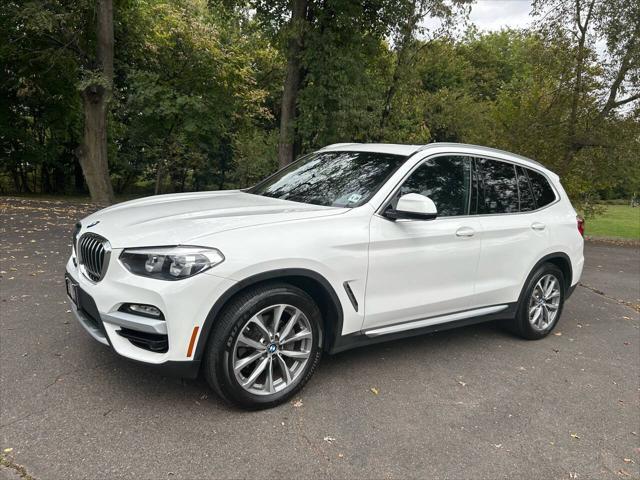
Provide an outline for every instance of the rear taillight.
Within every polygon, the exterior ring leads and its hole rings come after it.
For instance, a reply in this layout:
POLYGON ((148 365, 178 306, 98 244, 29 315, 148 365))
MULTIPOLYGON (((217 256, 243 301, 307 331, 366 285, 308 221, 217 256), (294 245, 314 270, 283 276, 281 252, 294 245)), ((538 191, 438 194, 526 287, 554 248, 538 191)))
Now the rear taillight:
POLYGON ((585 227, 585 221, 580 215, 576 216, 577 223, 577 227, 580 234, 584 237, 585 227))

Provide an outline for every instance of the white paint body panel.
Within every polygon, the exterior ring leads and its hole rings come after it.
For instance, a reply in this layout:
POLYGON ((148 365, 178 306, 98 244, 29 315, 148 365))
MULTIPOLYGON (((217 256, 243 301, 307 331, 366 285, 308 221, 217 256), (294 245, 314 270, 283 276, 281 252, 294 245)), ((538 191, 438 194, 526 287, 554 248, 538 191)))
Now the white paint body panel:
POLYGON ((400 220, 394 222, 375 214, 371 221, 371 242, 369 252, 369 275, 367 288, 365 328, 413 320, 468 309, 474 306, 474 284, 480 253, 480 235, 468 238, 456 236, 456 231, 463 227, 470 227, 479 232, 480 224, 478 219, 471 217, 460 218, 452 217, 429 221, 415 220, 400 220))
POLYGON ((577 230, 575 213, 556 175, 530 160, 503 152, 468 145, 434 144, 426 146, 340 144, 323 150, 373 151, 411 155, 407 160, 366 204, 352 209, 317 206, 253 195, 239 191, 206 192, 165 195, 126 202, 97 212, 82 220, 80 235, 90 231, 108 239, 113 248, 106 276, 97 284, 85 278, 70 259, 67 271, 93 299, 102 315, 115 312, 123 302, 157 305, 166 317, 169 350, 165 353, 153 353, 134 346, 116 333, 117 325, 106 322, 105 327, 112 345, 119 354, 143 362, 159 364, 169 361, 188 361, 187 348, 194 326, 202 327, 213 304, 233 285, 254 275, 279 269, 294 268, 314 271, 328 281, 338 297, 343 314, 342 335, 385 328, 398 323, 430 318, 456 319, 455 313, 515 302, 526 278, 537 261, 549 253, 561 252, 569 256, 573 270, 572 285, 578 283, 583 267, 583 240, 577 230), (508 161, 543 172, 551 181, 559 196, 557 203, 533 213, 438 218, 429 221, 413 220, 392 222, 382 217, 379 210, 387 198, 414 167, 431 155, 456 154, 484 156, 508 161), (225 256, 224 262, 205 272, 184 280, 170 282, 133 275, 120 264, 118 257, 124 248, 168 245, 193 245, 218 248, 225 256), (342 285, 347 281, 360 307, 355 311, 342 285), (473 237, 459 237, 455 232, 464 227, 473 230, 473 237), (545 223, 545 230, 533 230, 530 225, 535 222, 545 223))

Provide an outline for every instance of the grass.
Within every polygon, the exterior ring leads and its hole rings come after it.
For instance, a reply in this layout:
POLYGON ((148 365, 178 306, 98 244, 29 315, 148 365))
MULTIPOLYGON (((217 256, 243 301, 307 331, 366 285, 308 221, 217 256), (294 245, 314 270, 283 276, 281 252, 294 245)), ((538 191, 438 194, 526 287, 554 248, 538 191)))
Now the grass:
POLYGON ((612 237, 628 239, 640 240, 640 207, 633 208, 627 205, 604 205, 604 213, 595 217, 587 219, 585 233, 587 236, 600 237, 612 237))

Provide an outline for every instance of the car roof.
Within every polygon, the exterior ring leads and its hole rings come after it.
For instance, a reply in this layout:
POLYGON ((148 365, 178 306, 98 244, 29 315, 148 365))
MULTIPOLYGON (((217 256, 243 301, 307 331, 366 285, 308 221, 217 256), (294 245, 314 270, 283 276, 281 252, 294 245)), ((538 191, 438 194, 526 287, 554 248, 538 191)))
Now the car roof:
POLYGON ((514 161, 523 165, 538 169, 542 169, 550 173, 555 174, 539 162, 523 156, 502 150, 483 146, 469 144, 457 143, 434 142, 426 145, 408 144, 374 143, 339 143, 326 146, 320 151, 355 151, 385 153, 401 155, 409 157, 419 152, 432 151, 445 151, 450 149, 454 152, 459 153, 466 153, 472 155, 488 156, 505 160, 514 161))

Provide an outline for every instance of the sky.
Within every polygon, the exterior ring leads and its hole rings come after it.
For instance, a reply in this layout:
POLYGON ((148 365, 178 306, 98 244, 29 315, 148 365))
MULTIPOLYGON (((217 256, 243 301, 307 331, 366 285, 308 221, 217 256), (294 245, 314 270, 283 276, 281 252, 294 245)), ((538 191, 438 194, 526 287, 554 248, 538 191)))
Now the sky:
POLYGON ((476 25, 479 30, 499 30, 503 27, 520 28, 529 26, 531 21, 529 14, 531 10, 531 0, 478 0, 472 7, 470 17, 470 21, 476 25))
MULTIPOLYGON (((486 31, 500 30, 502 28, 523 28, 529 26, 531 22, 531 18, 529 14, 531 10, 531 0, 477 0, 472 6, 469 20, 476 25, 479 30, 486 31)), ((438 19, 429 18, 425 20, 424 25, 429 30, 435 29, 440 23, 438 19)))
MULTIPOLYGON (((533 18, 529 16, 532 9, 532 0, 477 0, 472 6, 470 17, 470 22, 475 24, 478 29, 482 31, 497 31, 503 28, 525 28, 531 26, 533 18)), ((606 42, 601 38, 596 41, 595 49, 602 59, 606 54, 606 42)), ((425 24, 428 26, 434 26, 438 24, 432 19, 428 19, 425 24)))

